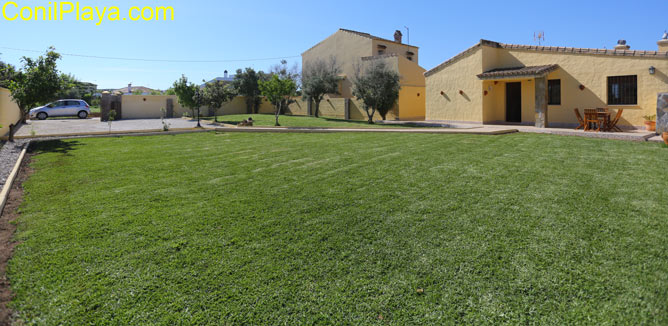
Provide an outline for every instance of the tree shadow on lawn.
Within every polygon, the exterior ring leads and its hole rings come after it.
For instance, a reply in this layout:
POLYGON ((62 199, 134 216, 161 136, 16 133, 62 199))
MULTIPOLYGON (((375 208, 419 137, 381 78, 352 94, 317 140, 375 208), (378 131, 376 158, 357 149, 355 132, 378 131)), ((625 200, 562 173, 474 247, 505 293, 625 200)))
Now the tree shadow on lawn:
POLYGON ((37 154, 42 153, 58 153, 63 154, 67 156, 72 156, 69 152, 75 149, 81 145, 79 141, 73 140, 66 141, 60 140, 50 140, 46 141, 32 142, 28 150, 31 153, 37 154))
MULTIPOLYGON (((327 122, 334 122, 338 125, 325 126, 321 126, 315 125, 311 127, 316 128, 331 128, 351 126, 351 127, 362 126, 367 126, 369 125, 368 121, 360 120, 348 120, 339 118, 335 118, 321 117, 316 118, 313 116, 301 116, 285 115, 281 115, 281 117, 289 117, 295 119, 301 119, 313 121, 314 120, 321 119, 327 122)), ((218 123, 237 125, 243 121, 243 119, 235 120, 227 120, 218 118, 218 123)), ((417 126, 411 125, 392 125, 389 127, 411 127, 413 128, 417 126)), ((305 128, 310 128, 307 124, 302 126, 288 126, 286 127, 305 128)), ((204 120, 213 120, 212 116, 205 118, 201 118, 204 120)), ((261 115, 259 114, 249 114, 250 118, 254 115, 261 115)), ((378 123, 374 125, 381 126, 384 124, 378 124, 378 123)), ((270 115, 273 117, 273 114, 270 115)))

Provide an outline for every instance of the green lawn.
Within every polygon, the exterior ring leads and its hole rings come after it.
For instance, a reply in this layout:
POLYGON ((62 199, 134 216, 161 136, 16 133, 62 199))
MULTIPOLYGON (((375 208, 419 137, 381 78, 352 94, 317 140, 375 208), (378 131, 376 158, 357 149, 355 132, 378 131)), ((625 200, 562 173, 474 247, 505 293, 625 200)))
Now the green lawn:
MULTIPOLYGON (((283 115, 279 117, 279 123, 285 127, 324 127, 347 128, 388 128, 405 127, 407 126, 395 125, 370 124, 366 121, 352 120, 347 120, 335 118, 322 117, 318 118, 305 116, 293 116, 283 115)), ((239 115, 226 115, 217 117, 218 120, 228 124, 232 124, 236 125, 245 119, 252 117, 254 121, 254 126, 275 126, 275 116, 272 114, 241 114, 239 115)), ((208 121, 214 118, 209 116, 208 121)))
POLYGON ((207 325, 245 324, 250 325, 432 325, 455 324, 488 325, 668 325, 668 176, 665 172, 668 152, 666 145, 531 134, 495 136, 406 134, 294 134, 202 133, 196 134, 52 141, 38 145, 31 165, 36 171, 25 184, 26 196, 18 226, 18 244, 7 270, 15 296, 12 306, 26 325, 113 325, 178 324, 207 325))

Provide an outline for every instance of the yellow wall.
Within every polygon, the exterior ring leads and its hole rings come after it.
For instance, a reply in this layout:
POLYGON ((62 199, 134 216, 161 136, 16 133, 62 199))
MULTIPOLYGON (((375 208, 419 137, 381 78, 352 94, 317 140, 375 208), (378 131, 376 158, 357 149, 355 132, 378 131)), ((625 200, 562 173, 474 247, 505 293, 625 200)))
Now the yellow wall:
POLYGON ((656 93, 668 91, 668 60, 652 58, 621 56, 585 55, 496 49, 503 54, 497 56, 497 62, 503 66, 513 66, 518 62, 526 66, 550 64, 558 64, 561 68, 549 74, 547 79, 561 79, 561 106, 548 106, 548 124, 554 126, 571 125, 576 123, 576 118, 573 112, 574 108, 584 108, 607 107, 614 109, 624 108, 624 112, 620 121, 621 126, 641 128, 644 120, 641 116, 656 114, 656 93), (616 106, 607 104, 607 76, 637 75, 638 81, 638 105, 633 105, 616 106), (648 69, 651 65, 657 69, 655 75, 650 75, 648 69), (579 89, 579 85, 585 85, 584 91, 579 89))
POLYGON ((436 73, 426 78, 426 120, 439 120, 482 123, 483 119, 482 108, 482 82, 475 76, 482 71, 482 52, 479 47, 462 58, 457 62, 444 68, 436 73), (463 94, 458 93, 461 90, 463 94), (444 92, 443 96, 440 92, 444 92))
POLYGON ((533 125, 535 118, 535 85, 533 79, 512 79, 508 80, 499 80, 496 84, 492 81, 487 80, 483 82, 483 123, 504 123, 506 119, 506 83, 517 82, 521 82, 521 114, 522 124, 528 124, 533 125), (485 90, 488 94, 484 95, 485 90))
POLYGON ((162 116, 161 109, 166 107, 166 101, 169 97, 173 100, 174 106, 174 117, 181 117, 184 112, 189 111, 181 106, 178 102, 177 96, 161 95, 123 95, 121 107, 123 119, 138 119, 159 118, 162 116))
POLYGON ((0 88, 0 125, 3 125, 0 129, 0 137, 8 136, 9 128, 9 124, 14 124, 20 120, 21 115, 20 110, 16 103, 12 100, 10 91, 4 88, 0 88))
MULTIPOLYGON (((162 115, 161 108, 166 108, 166 99, 171 98, 174 104, 174 118, 182 117, 184 112, 190 113, 190 110, 181 106, 178 102, 177 96, 161 95, 152 96, 150 95, 122 95, 122 119, 145 119, 160 118, 162 115)), ((245 98, 241 96, 237 96, 214 113, 218 115, 244 114, 247 112, 245 98)), ((290 104, 288 114, 299 115, 307 115, 307 109, 306 102, 298 98, 295 103, 290 104)), ((274 106, 266 100, 261 103, 259 110, 260 113, 274 113, 274 106)), ((210 112, 207 107, 202 107, 200 110, 200 116, 208 116, 210 112)))
POLYGON ((426 70, 414 62, 410 61, 405 58, 401 57, 395 57, 396 65, 398 67, 398 71, 401 77, 400 84, 408 86, 414 86, 425 87, 425 79, 424 74, 426 70))
MULTIPOLYGON (((668 91, 668 60, 655 58, 557 53, 514 49, 509 50, 482 46, 479 50, 427 78, 427 119, 436 120, 483 121, 487 123, 505 121, 505 83, 511 80, 499 80, 495 86, 492 81, 482 81, 477 78, 476 74, 496 68, 504 68, 553 64, 557 64, 561 67, 548 75, 548 79, 561 79, 561 105, 548 107, 548 126, 558 127, 576 125, 576 118, 573 112, 574 108, 608 107, 614 110, 621 108, 625 110, 619 124, 625 127, 641 128, 644 120, 641 116, 656 114, 656 93, 668 91), (607 76, 638 75, 638 104, 629 106, 607 105, 607 76), (452 100, 451 92, 455 91, 455 84, 474 91, 468 104, 456 97, 451 102, 440 98, 440 90, 447 89, 447 94, 452 100), (648 69, 651 65, 657 69, 655 75, 650 75, 648 69), (479 91, 475 91, 475 85, 481 86, 479 91), (483 90, 488 90, 488 95, 484 97, 483 90), (578 89, 581 84, 585 86, 584 90, 578 89), (475 112, 483 112, 480 117, 475 112)), ((534 104, 534 78, 518 80, 522 82, 522 123, 533 124, 535 111, 534 104)))
MULTIPOLYGON (((172 98, 175 102, 174 117, 181 117, 184 112, 190 112, 179 105, 176 96, 152 96, 130 95, 122 95, 122 101, 123 119, 138 119, 161 118, 161 113, 160 108, 166 107, 166 98, 172 98)), ((320 116, 345 119, 345 98, 326 96, 320 103, 320 116)), ((239 96, 224 106, 216 113, 219 115, 242 114, 246 114, 246 106, 244 97, 239 96)), ((296 97, 283 114, 294 115, 308 115, 308 103, 300 97, 296 97)), ((357 120, 365 120, 367 119, 362 102, 356 99, 350 99, 350 119, 357 120)), ((274 114, 274 107, 269 101, 263 100, 259 109, 259 113, 264 114, 274 114)), ((387 119, 392 120, 397 120, 398 105, 387 115, 387 119)), ((201 115, 206 116, 208 112, 208 108, 201 108, 201 115)), ((375 120, 382 119, 377 112, 374 117, 375 120)), ((404 92, 408 93, 415 90, 407 89, 404 92)), ((409 95, 405 95, 404 98, 409 98, 409 95)), ((404 107, 411 107, 407 105, 404 107)))
POLYGON ((408 58, 407 51, 413 52, 412 58, 412 62, 419 64, 419 52, 417 47, 391 42, 384 41, 380 40, 373 40, 372 47, 373 55, 380 55, 378 45, 385 45, 384 54, 396 54, 402 57, 408 58))
POLYGON ((425 87, 403 86, 400 91, 398 102, 399 114, 399 120, 409 120, 413 121, 425 119, 425 87))
POLYGON ((403 57, 398 57, 397 62, 401 79, 401 88, 398 101, 399 120, 424 120, 426 113, 426 103, 425 96, 426 90, 424 73, 426 70, 418 65, 416 61, 410 61, 403 57))
MULTIPOLYGON (((293 98, 293 103, 289 104, 288 109, 282 114, 295 115, 307 115, 308 111, 308 105, 301 97, 293 98)), ((263 100, 261 104, 259 109, 259 113, 264 114, 274 114, 275 110, 274 106, 268 100, 263 100)), ((245 105, 242 112, 236 113, 231 113, 226 110, 223 114, 242 114, 246 112, 245 105)), ((321 113, 322 111, 322 104, 324 101, 321 104, 321 113)), ((242 99, 244 97, 237 97, 242 99)))

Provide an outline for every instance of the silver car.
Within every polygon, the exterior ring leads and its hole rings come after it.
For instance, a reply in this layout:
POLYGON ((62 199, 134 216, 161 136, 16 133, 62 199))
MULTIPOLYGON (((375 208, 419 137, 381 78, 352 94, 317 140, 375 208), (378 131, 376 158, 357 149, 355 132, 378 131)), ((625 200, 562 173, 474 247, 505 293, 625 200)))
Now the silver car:
POLYGON ((90 113, 90 107, 84 100, 72 99, 66 99, 50 103, 40 107, 34 108, 29 111, 29 115, 31 119, 36 118, 43 121, 49 117, 56 117, 75 116, 81 119, 86 119, 90 113))

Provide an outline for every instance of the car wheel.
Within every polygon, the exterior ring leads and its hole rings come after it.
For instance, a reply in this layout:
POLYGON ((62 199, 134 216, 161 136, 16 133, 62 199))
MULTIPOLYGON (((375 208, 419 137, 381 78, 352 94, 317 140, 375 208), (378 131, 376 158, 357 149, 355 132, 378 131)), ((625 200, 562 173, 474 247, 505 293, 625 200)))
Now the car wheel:
POLYGON ((85 111, 81 111, 78 113, 78 117, 81 119, 86 119, 88 115, 89 114, 85 111))
POLYGON ((48 115, 44 112, 41 112, 37 114, 37 118, 40 120, 44 120, 47 119, 48 115))

